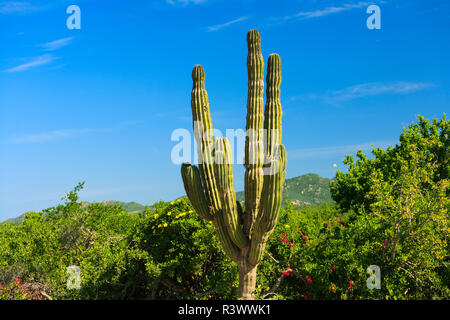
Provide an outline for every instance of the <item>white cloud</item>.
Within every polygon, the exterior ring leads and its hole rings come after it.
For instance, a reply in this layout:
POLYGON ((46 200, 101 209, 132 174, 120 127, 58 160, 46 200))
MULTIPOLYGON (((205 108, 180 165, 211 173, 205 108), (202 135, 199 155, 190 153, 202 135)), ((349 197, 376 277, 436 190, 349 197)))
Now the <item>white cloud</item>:
POLYGON ((306 11, 297 13, 294 17, 296 17, 302 19, 308 19, 325 16, 345 11, 349 11, 350 10, 369 6, 371 4, 368 2, 357 2, 359 3, 351 4, 345 4, 341 6, 325 7, 327 8, 310 11, 306 11))
POLYGON ((73 37, 66 37, 68 38, 64 38, 60 39, 45 43, 41 45, 44 49, 46 51, 53 51, 60 48, 68 45, 73 39, 73 37))
POLYGON ((14 138, 10 139, 9 142, 14 144, 25 143, 36 143, 48 141, 66 137, 70 137, 79 135, 99 130, 97 129, 66 129, 62 130, 56 130, 44 133, 34 134, 29 134, 14 138))
POLYGON ((47 54, 32 58, 31 61, 22 64, 12 68, 4 70, 4 72, 12 73, 15 72, 25 71, 31 68, 32 68, 48 64, 55 60, 57 58, 52 55, 48 54, 47 54))
POLYGON ((385 148, 389 146, 389 145, 394 146, 397 142, 393 140, 389 141, 379 141, 362 143, 358 144, 338 146, 323 147, 317 148, 309 148, 301 149, 287 150, 288 159, 296 159, 312 157, 324 157, 324 156, 355 153, 359 149, 366 152, 378 147, 385 148))
POLYGON ((294 20, 305 20, 314 18, 323 17, 338 13, 366 7, 375 2, 380 2, 378 1, 373 1, 369 2, 363 1, 355 3, 347 3, 342 5, 332 6, 327 7, 319 9, 308 11, 301 11, 296 14, 283 17, 273 18, 274 23, 278 24, 294 20))
POLYGON ((167 3, 173 5, 181 4, 181 5, 185 6, 191 4, 195 4, 195 5, 207 2, 209 0, 166 0, 167 3))
POLYGON ((377 82, 354 85, 340 90, 330 91, 325 94, 324 100, 329 103, 334 103, 338 102, 351 100, 357 98, 379 95, 384 94, 403 94, 410 93, 422 90, 426 88, 434 86, 432 83, 422 82, 406 82, 403 81, 399 82, 393 82, 387 83, 377 82))
POLYGON ((109 132, 119 130, 124 127, 135 125, 138 122, 131 120, 127 121, 124 121, 115 126, 102 128, 93 128, 71 129, 67 129, 55 130, 47 132, 32 134, 27 134, 20 136, 11 138, 5 142, 9 143, 17 144, 26 143, 38 143, 60 139, 72 137, 90 133, 109 132))
POLYGON ((236 23, 249 19, 248 18, 247 16, 244 16, 237 19, 221 24, 213 26, 208 27, 208 31, 216 31, 229 26, 236 23))
MULTIPOLYGON (((135 185, 127 187, 128 186, 114 187, 108 187, 92 189, 88 187, 80 191, 80 196, 81 200, 91 202, 93 198, 104 196, 108 196, 116 194, 130 193, 140 191, 151 191, 156 189, 152 186, 144 185, 135 185)), ((49 191, 51 192, 36 193, 31 196, 27 197, 26 202, 36 201, 54 201, 63 197, 64 193, 57 191, 49 191)))
POLYGON ((351 86, 338 90, 331 90, 324 93, 313 93, 290 97, 288 100, 289 102, 301 100, 305 101, 312 100, 320 101, 329 104, 335 104, 359 98, 390 94, 405 94, 412 93, 435 86, 435 84, 428 82, 417 82, 397 81, 395 82, 375 82, 359 84, 351 86))
POLYGON ((36 10, 36 7, 32 6, 29 2, 19 1, 4 1, 0 3, 0 14, 5 14, 18 13, 32 11, 36 10))

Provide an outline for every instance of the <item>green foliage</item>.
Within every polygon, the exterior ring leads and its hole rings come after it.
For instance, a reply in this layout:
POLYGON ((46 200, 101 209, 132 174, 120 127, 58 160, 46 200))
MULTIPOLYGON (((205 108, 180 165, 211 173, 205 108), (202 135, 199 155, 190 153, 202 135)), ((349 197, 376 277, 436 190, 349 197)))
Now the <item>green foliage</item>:
POLYGON ((80 183, 75 189, 66 195, 64 204, 44 210, 38 213, 26 213, 23 224, 12 224, 4 223, 0 224, 0 283, 6 285, 18 276, 28 283, 39 283, 49 288, 48 295, 60 298, 102 298, 106 296, 113 298, 120 297, 121 288, 114 288, 114 283, 118 282, 121 271, 124 267, 124 256, 127 252, 125 249, 127 244, 123 241, 137 221, 135 217, 129 215, 117 206, 106 206, 99 204, 91 204, 84 208, 78 200, 78 193, 84 185, 80 183), (78 265, 82 271, 81 278, 81 290, 69 290, 66 285, 68 276, 66 268, 71 265, 78 265))
POLYGON ((233 297, 236 269, 221 248, 216 238, 212 224, 199 217, 194 211, 186 197, 169 203, 159 202, 154 205, 154 210, 146 209, 142 218, 133 235, 133 240, 137 243, 136 247, 143 252, 148 252, 157 264, 150 282, 154 289, 154 298, 182 298, 186 299, 229 298, 233 297))
POLYGON ((411 124, 401 135, 400 144, 393 148, 389 147, 386 151, 379 148, 372 151, 375 159, 369 159, 359 150, 356 164, 349 155, 343 162, 350 166, 347 174, 338 171, 335 182, 331 184, 332 195, 342 209, 354 208, 358 214, 353 216, 350 230, 355 230, 355 236, 346 240, 348 248, 358 248, 358 254, 366 258, 368 263, 380 265, 385 285, 377 296, 396 299, 431 299, 449 297, 449 259, 448 246, 449 224, 448 214, 449 202, 449 193, 448 134, 449 124, 444 115, 440 121, 434 119, 431 123, 419 115, 419 124, 411 124))
POLYGON ((433 155, 433 160, 436 164, 429 173, 429 178, 434 181, 449 178, 450 170, 448 159, 449 140, 448 138, 450 123, 444 114, 441 120, 433 119, 431 123, 422 116, 418 116, 419 122, 411 124, 408 128, 404 128, 404 130, 400 137, 400 144, 393 147, 389 146, 386 150, 379 148, 373 149, 372 153, 376 158, 369 158, 358 149, 356 163, 351 155, 347 155, 344 160, 344 164, 349 166, 348 173, 337 172, 335 180, 331 182, 330 189, 333 199, 345 210, 363 208, 367 211, 375 199, 367 196, 375 182, 372 178, 374 174, 381 174, 388 183, 392 183, 399 177, 402 166, 412 160, 414 153, 418 153, 419 160, 426 165, 429 154, 433 155))
MULTIPOLYGON (((339 173, 332 191, 342 197, 336 205, 325 204, 298 208, 289 202, 281 209, 278 224, 268 240, 265 253, 258 267, 256 299, 450 299, 450 284, 448 241, 449 232, 448 161, 448 143, 440 130, 448 130, 448 123, 434 120, 431 126, 424 118, 421 125, 413 125, 403 133, 400 146, 386 150, 377 149, 373 160, 360 153, 360 160, 352 164, 347 174, 339 173), (378 265, 381 271, 381 289, 371 289, 366 286, 369 275, 366 271, 369 265, 378 265), (354 198, 349 192, 353 187, 358 196, 354 198), (343 210, 347 203, 353 209, 343 210)), ((66 195, 62 204, 39 212, 28 212, 20 224, 0 223, 0 299, 156 299, 231 299, 236 296, 237 287, 236 266, 223 251, 212 224, 197 215, 187 197, 170 202, 158 202, 137 215, 127 213, 120 203, 89 203, 79 202, 78 193, 84 186, 80 184, 66 195), (77 265, 81 271, 81 289, 70 289, 66 286, 69 275, 66 270, 69 265, 77 265)))
MULTIPOLYGON (((194 214, 191 205, 185 198, 169 203, 160 202, 155 204, 154 209, 146 208, 142 215, 133 215, 126 213, 120 205, 114 204, 95 203, 87 205, 78 201, 78 193, 84 185, 80 184, 64 198, 65 203, 36 213, 26 213, 23 224, 12 224, 5 222, 0 224, 0 284, 5 287, 17 287, 14 283, 16 278, 22 278, 25 286, 40 287, 51 297, 58 299, 97 299, 164 298, 168 297, 181 298, 229 298, 235 293, 234 282, 235 269, 223 252, 215 238, 212 226, 194 214), (71 265, 77 265, 81 271, 81 289, 68 289, 66 284, 69 276, 66 268, 71 265)), ((7 289, 0 292, 0 299, 15 299, 28 297, 7 289)))
POLYGON ((258 297, 266 299, 324 299, 328 300, 355 299, 450 299, 449 281, 448 224, 448 214, 445 208, 448 204, 443 185, 434 191, 434 198, 418 199, 418 203, 411 208, 413 218, 411 224, 405 219, 398 228, 390 221, 397 221, 402 210, 395 211, 387 217, 381 217, 374 213, 382 212, 380 207, 372 214, 358 214, 352 211, 344 213, 336 206, 325 205, 300 209, 288 206, 282 210, 279 223, 268 243, 268 253, 260 264, 257 291, 258 297), (379 265, 381 272, 381 289, 366 288, 369 275, 366 271, 370 265, 379 265))

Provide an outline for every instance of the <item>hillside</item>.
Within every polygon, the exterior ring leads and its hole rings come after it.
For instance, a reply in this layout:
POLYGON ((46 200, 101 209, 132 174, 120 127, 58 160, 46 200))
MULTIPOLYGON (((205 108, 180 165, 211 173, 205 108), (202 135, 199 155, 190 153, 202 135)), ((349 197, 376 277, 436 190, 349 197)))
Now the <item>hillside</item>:
MULTIPOLYGON (((330 179, 321 177, 319 175, 311 173, 288 179, 286 179, 283 192, 283 201, 288 200, 298 207, 301 207, 311 205, 319 205, 325 203, 331 204, 335 202, 332 200, 329 188, 330 179)), ((112 200, 100 202, 106 205, 121 205, 126 212, 132 214, 138 214, 144 210, 145 206, 136 202, 123 202, 112 200)), ((6 222, 13 223, 22 223, 25 214, 18 216, 18 217, 6 220, 6 222)), ((241 191, 236 193, 237 200, 243 202, 244 200, 244 192, 241 191)), ((81 202, 87 206, 89 202, 81 202)))
MULTIPOLYGON (((319 205, 325 203, 331 204, 335 202, 332 200, 329 188, 330 179, 321 177, 319 175, 311 173, 288 179, 286 179, 283 192, 283 201, 288 200, 292 202, 295 206, 301 207, 311 205, 319 205)), ((244 201, 244 192, 242 191, 236 194, 237 201, 244 201)))
POLYGON ((26 213, 23 214, 15 218, 8 219, 4 222, 11 223, 19 223, 23 222, 24 218, 26 213))
MULTIPOLYGON (((107 205, 121 205, 125 212, 129 213, 130 214, 137 214, 143 211, 145 207, 145 206, 136 202, 122 202, 113 200, 109 200, 107 201, 103 201, 100 203, 107 205)), ((26 213, 25 213, 17 217, 5 220, 5 222, 10 223, 19 223, 23 222, 26 213)), ((82 205, 82 207, 89 205, 89 202, 83 201, 81 201, 82 205)))
POLYGON ((122 202, 113 200, 110 200, 106 201, 100 202, 106 205, 121 205, 125 212, 132 214, 136 214, 142 212, 144 209, 145 207, 146 206, 133 201, 131 202, 122 202))

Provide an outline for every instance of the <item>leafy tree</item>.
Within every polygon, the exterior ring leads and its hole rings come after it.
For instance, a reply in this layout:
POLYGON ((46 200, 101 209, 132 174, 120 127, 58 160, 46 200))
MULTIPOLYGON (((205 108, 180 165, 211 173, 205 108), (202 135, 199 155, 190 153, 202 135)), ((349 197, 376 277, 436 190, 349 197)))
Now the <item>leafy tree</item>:
POLYGON ((192 299, 231 298, 235 296, 237 288, 236 279, 236 268, 223 251, 215 235, 213 226, 196 214, 187 198, 182 198, 168 203, 160 201, 155 204, 153 210, 147 208, 144 212, 143 217, 133 233, 132 237, 136 250, 149 254, 156 265, 156 269, 152 270, 152 275, 148 282, 148 289, 152 298, 175 298, 192 299))
MULTIPOLYGON (((331 189, 337 205, 308 206, 300 209, 289 203, 281 209, 279 222, 267 243, 267 251, 260 262, 255 294, 258 299, 450 299, 449 254, 448 250, 449 218, 448 121, 444 118, 430 122, 419 116, 419 124, 413 124, 402 133, 399 144, 393 148, 372 150, 375 158, 370 159, 359 150, 356 163, 350 156, 345 161, 350 167, 347 173, 338 172, 331 189), (372 264, 381 268, 381 289, 367 289, 367 268, 372 264)), ((127 214, 119 203, 84 203, 79 201, 78 193, 85 186, 82 182, 64 196, 62 204, 41 211, 27 213, 22 223, 0 223, 0 299, 230 299, 236 296, 237 287, 236 266, 225 254, 210 223, 198 217, 188 199, 183 198, 170 202, 159 201, 138 215, 127 214), (67 288, 67 268, 72 264, 81 269, 81 289, 67 288)))
POLYGON ((392 184, 399 176, 402 165, 406 162, 412 161, 414 155, 416 152, 419 159, 419 165, 426 165, 429 153, 433 155, 433 160, 436 164, 429 173, 429 178, 433 181, 438 181, 442 179, 448 179, 450 174, 449 157, 449 139, 448 139, 450 123, 444 114, 441 120, 434 119, 430 122, 422 116, 418 116, 419 122, 411 124, 408 128, 404 128, 403 132, 400 136, 400 144, 393 147, 389 146, 386 150, 379 148, 373 149, 372 153, 375 157, 370 159, 360 150, 358 150, 356 163, 351 155, 347 155, 344 160, 344 164, 349 166, 348 172, 344 173, 339 170, 336 175, 335 179, 330 184, 330 190, 333 198, 340 206, 344 210, 363 208, 367 210, 374 201, 372 197, 367 197, 374 183, 373 174, 382 174, 384 179, 392 184))

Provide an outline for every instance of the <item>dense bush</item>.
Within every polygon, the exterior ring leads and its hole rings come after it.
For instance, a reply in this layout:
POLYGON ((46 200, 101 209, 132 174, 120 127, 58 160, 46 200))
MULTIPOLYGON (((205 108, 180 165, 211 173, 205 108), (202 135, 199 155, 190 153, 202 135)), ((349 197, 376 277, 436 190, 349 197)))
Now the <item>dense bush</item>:
MULTIPOLYGON (((147 283, 152 297, 161 299, 170 298, 198 299, 223 298, 231 298, 235 296, 237 281, 236 277, 237 269, 226 256, 216 238, 213 226, 197 215, 194 211, 186 197, 169 203, 157 202, 152 210, 146 208, 132 237, 133 246, 142 253, 148 253, 154 263, 154 269, 146 271, 152 274, 147 283)), ((132 260, 130 264, 136 264, 132 260)))
POLYGON ((47 288, 50 296, 56 298, 119 298, 122 288, 115 286, 125 266, 125 258, 127 244, 124 240, 132 230, 139 217, 130 216, 117 206, 106 206, 95 203, 85 207, 79 202, 77 193, 83 185, 79 185, 72 191, 68 193, 65 199, 65 203, 38 213, 27 213, 22 224, 12 224, 4 223, 0 224, 0 284, 6 285, 12 282, 14 278, 21 278, 25 283, 40 284, 47 288), (81 290, 69 290, 66 285, 69 275, 66 268, 71 265, 76 265, 82 270, 81 290))
POLYGON ((349 168, 347 173, 338 171, 335 178, 330 185, 331 196, 340 206, 344 210, 364 208, 368 210, 375 199, 368 196, 375 181, 372 179, 374 174, 381 174, 386 182, 393 183, 398 179, 402 166, 411 161, 415 153, 421 164, 428 165, 432 162, 434 163, 433 170, 429 172, 429 179, 436 182, 442 179, 450 179, 449 150, 450 143, 448 138, 450 127, 450 123, 444 114, 441 120, 433 119, 432 122, 419 115, 417 123, 412 123, 408 128, 404 128, 403 132, 400 136, 400 143, 394 147, 389 146, 386 150, 378 148, 372 150, 373 158, 370 158, 358 149, 356 163, 350 154, 345 157, 344 162, 349 168), (431 154, 432 159, 428 158, 431 154))
MULTIPOLYGON (((450 284, 448 241, 449 232, 448 123, 444 117, 441 121, 433 120, 432 124, 420 117, 420 124, 412 124, 401 136, 400 145, 386 150, 374 149, 372 160, 359 151, 356 164, 349 156, 345 161, 350 167, 347 173, 338 172, 331 191, 338 204, 307 207, 300 209, 289 203, 282 209, 277 227, 269 239, 266 254, 258 268, 256 296, 261 299, 450 299, 450 284), (381 289, 367 288, 367 268, 372 265, 380 266, 381 273, 381 289)), ((63 204, 38 212, 26 213, 23 223, 14 224, 5 222, 0 224, 0 299, 230 299, 237 295, 237 267, 223 252, 215 236, 214 227, 197 216, 186 197, 170 202, 159 202, 139 215, 127 214, 120 205, 99 203, 88 204, 78 201, 78 193, 84 185, 80 184, 65 197, 63 204), (69 277, 67 266, 79 266, 81 273, 80 289, 70 289, 67 285, 69 277)))
MULTIPOLYGON (((160 202, 155 204, 153 209, 147 208, 142 215, 130 215, 117 205, 95 203, 85 206, 77 199, 81 184, 67 195, 64 204, 36 213, 27 213, 23 223, 19 224, 0 223, 0 283, 3 287, 0 291, 0 298, 11 298, 11 290, 5 288, 15 287, 16 278, 23 280, 25 285, 42 285, 44 293, 55 299, 87 299, 206 298, 230 298, 235 295, 236 287, 235 283, 236 267, 232 265, 221 249, 215 237, 213 227, 206 223, 195 214, 189 202, 185 198, 169 203, 160 202), (81 289, 69 289, 66 284, 70 275, 67 271, 67 267, 72 265, 79 266, 81 273, 81 289)), ((27 297, 18 293, 14 298, 27 297)))

